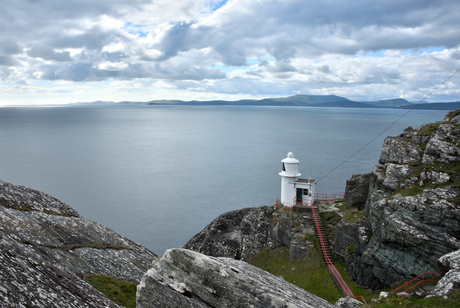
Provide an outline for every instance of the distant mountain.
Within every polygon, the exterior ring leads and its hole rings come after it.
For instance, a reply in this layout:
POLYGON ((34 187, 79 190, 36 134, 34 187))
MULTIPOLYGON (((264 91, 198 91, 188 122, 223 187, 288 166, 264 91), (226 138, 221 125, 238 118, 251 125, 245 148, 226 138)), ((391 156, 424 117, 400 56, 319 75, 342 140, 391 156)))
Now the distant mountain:
POLYGON ((80 102, 74 103, 71 105, 110 105, 117 104, 116 102, 110 101, 103 101, 97 100, 99 101, 89 102, 80 102))
POLYGON ((169 100, 156 100, 147 102, 150 105, 234 105, 241 106, 245 105, 250 106, 317 106, 328 103, 335 102, 341 102, 345 104, 348 102, 353 102, 345 98, 333 95, 295 95, 290 97, 280 98, 270 98, 258 100, 247 100, 249 99, 234 101, 215 100, 211 101, 191 101, 169 100))
POLYGON ((409 106, 407 105, 399 107, 402 109, 409 109, 414 108, 412 109, 431 110, 453 110, 460 109, 460 102, 448 102, 446 103, 427 103, 416 105, 409 106))
POLYGON ((413 104, 404 99, 399 98, 395 99, 391 99, 375 101, 370 101, 362 102, 368 104, 375 106, 382 107, 386 107, 386 108, 390 107, 395 108, 399 108, 403 106, 408 106, 413 105, 413 104))
POLYGON ((189 105, 187 106, 200 105, 231 106, 292 106, 346 108, 382 108, 405 109, 444 110, 454 110, 460 108, 460 102, 444 103, 432 103, 414 104, 404 99, 399 98, 393 99, 373 101, 352 101, 346 98, 334 95, 295 95, 293 96, 278 98, 268 98, 259 100, 247 99, 233 101, 217 100, 205 101, 159 100, 154 100, 146 102, 123 101, 118 103, 99 101, 91 103, 78 103, 76 104, 106 105, 138 105, 142 104, 153 105, 189 105))

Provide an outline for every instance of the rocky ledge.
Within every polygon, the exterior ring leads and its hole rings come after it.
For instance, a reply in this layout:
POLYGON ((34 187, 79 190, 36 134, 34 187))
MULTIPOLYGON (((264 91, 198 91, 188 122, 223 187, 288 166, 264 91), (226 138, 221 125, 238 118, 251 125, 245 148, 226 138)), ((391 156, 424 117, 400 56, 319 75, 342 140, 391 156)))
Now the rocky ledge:
POLYGON ((417 129, 408 128, 398 137, 387 137, 384 142, 379 163, 370 174, 354 175, 347 183, 345 199, 347 208, 356 208, 363 211, 364 217, 361 223, 351 223, 343 222, 336 227, 335 255, 346 262, 348 273, 360 285, 373 288, 384 288, 398 280, 412 278, 426 272, 439 272, 440 267, 437 261, 441 256, 460 249, 460 109, 447 114, 443 122, 422 125, 417 129))
POLYGON ((228 257, 236 259, 247 260, 259 253, 264 247, 268 247, 272 250, 282 246, 286 246, 290 247, 290 256, 291 260, 304 258, 312 245, 312 242, 309 240, 310 236, 314 236, 315 232, 311 213, 295 213, 285 210, 281 207, 277 206, 264 206, 262 207, 241 209, 225 213, 216 218, 200 232, 191 238, 186 244, 184 248, 199 252, 210 256, 219 257, 228 257))
POLYGON ((119 307, 82 280, 84 274, 94 274, 110 276, 118 279, 138 283, 143 275, 158 257, 147 249, 103 226, 80 216, 75 210, 57 199, 46 194, 29 188, 0 181, 0 275, 2 282, 0 289, 0 300, 4 307, 119 307))
POLYGON ((137 288, 137 308, 162 307, 174 308, 179 307, 300 307, 335 307, 335 306, 316 296, 287 282, 281 277, 275 276, 248 264, 243 261, 222 257, 217 258, 204 255, 193 251, 182 249, 173 249, 167 251, 144 276, 137 288))

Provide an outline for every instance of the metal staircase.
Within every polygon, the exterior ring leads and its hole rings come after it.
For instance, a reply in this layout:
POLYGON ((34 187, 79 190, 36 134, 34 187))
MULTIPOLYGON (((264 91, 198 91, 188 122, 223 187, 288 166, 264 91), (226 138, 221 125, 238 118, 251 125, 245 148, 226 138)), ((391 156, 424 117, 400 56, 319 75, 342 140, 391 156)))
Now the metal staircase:
POLYGON ((324 230, 322 222, 319 215, 319 210, 317 206, 317 203, 314 203, 311 208, 315 221, 315 226, 318 239, 321 247, 320 246, 323 256, 323 258, 326 264, 327 264, 332 261, 332 254, 331 249, 327 242, 326 238, 324 235, 324 230), (315 218, 317 217, 318 219, 315 218))
POLYGON ((311 209, 315 225, 317 237, 318 237, 320 248, 323 255, 324 260, 328 270, 334 282, 337 287, 345 297, 356 298, 360 298, 365 303, 364 299, 360 296, 354 296, 352 292, 346 283, 341 275, 335 267, 332 261, 332 255, 330 247, 327 243, 326 239, 324 235, 324 229, 321 220, 319 216, 319 210, 316 204, 312 204, 311 209))

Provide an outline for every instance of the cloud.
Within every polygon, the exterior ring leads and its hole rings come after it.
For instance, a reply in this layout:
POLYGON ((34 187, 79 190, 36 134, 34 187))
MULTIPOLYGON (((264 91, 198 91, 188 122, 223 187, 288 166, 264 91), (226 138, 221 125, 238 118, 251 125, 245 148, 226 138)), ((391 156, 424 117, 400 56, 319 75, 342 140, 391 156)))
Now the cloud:
MULTIPOLYGON (((145 80, 146 84, 167 85, 179 91, 194 91, 202 93, 203 99, 226 94, 256 96, 287 95, 300 93, 344 95, 352 99, 369 96, 380 96, 379 91, 391 97, 402 96, 409 99, 421 97, 430 87, 445 80, 460 64, 460 3, 448 0, 394 0, 369 2, 364 0, 265 0, 198 0, 169 1, 163 0, 78 0, 60 1, 7 0, 0 14, 0 77, 3 82, 46 80, 54 82, 67 81, 79 83, 129 81, 138 84, 139 80, 145 80)), ((445 88, 443 96, 457 99, 459 79, 454 78, 445 88)))

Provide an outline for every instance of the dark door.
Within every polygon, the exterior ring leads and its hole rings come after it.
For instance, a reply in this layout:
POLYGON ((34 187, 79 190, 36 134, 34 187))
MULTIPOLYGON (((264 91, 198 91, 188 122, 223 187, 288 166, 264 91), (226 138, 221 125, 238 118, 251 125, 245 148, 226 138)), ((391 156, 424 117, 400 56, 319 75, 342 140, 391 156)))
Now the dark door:
POLYGON ((301 204, 302 204, 303 193, 303 189, 301 188, 297 188, 296 195, 296 203, 301 204))

